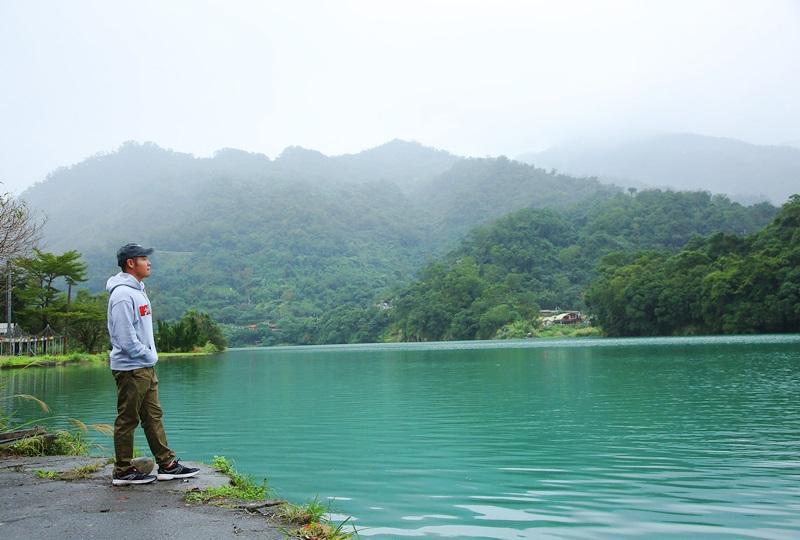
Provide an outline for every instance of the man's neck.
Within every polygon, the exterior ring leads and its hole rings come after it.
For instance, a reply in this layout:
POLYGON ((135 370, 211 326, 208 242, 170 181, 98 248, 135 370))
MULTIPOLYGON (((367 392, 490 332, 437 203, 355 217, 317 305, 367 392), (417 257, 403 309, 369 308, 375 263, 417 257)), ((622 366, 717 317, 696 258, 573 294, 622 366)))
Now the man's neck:
POLYGON ((130 272, 127 271, 123 272, 133 277, 141 284, 143 280, 139 278, 134 274, 130 272))

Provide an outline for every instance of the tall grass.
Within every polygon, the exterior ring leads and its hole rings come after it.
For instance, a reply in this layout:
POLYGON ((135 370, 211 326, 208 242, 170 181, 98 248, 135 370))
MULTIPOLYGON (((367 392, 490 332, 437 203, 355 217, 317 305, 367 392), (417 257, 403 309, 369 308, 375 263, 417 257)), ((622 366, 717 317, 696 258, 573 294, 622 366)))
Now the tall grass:
MULTIPOLYGON (((65 421, 71 423, 75 429, 71 430, 60 429, 52 433, 38 434, 15 442, 11 444, 0 447, 0 453, 5 454, 26 456, 61 455, 88 455, 91 446, 84 436, 90 429, 106 435, 113 435, 113 428, 107 424, 87 424, 77 419, 64 416, 54 415, 39 417, 22 423, 14 421, 15 411, 14 404, 20 401, 27 401, 35 403, 43 414, 47 415, 50 411, 50 407, 42 400, 30 394, 14 394, 0 399, 0 433, 8 433, 25 429, 38 424, 51 424, 55 421, 65 421)), ((0 393, 5 387, 5 382, 0 387, 0 393)))

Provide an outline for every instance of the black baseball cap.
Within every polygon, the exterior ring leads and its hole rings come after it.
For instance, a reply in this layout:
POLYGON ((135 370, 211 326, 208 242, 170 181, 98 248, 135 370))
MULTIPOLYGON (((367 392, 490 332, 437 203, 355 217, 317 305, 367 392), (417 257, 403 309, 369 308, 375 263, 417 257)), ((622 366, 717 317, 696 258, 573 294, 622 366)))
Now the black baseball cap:
POLYGON ((154 248, 145 248, 139 244, 135 243, 128 243, 119 248, 117 252, 117 258, 118 266, 123 267, 128 259, 144 256, 148 256, 154 252, 154 248))

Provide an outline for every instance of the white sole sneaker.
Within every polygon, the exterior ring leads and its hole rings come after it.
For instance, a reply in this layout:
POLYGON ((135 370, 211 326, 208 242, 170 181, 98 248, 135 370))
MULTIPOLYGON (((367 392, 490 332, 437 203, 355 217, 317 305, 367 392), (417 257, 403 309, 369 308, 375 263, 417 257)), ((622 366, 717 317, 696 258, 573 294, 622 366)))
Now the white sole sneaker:
POLYGON ((200 470, 189 473, 181 474, 176 474, 158 473, 156 478, 160 481, 166 481, 175 479, 179 479, 192 477, 198 475, 200 470))
POLYGON ((149 476, 148 478, 138 479, 133 480, 112 478, 112 485, 117 486, 131 485, 148 484, 156 481, 156 476, 149 476))

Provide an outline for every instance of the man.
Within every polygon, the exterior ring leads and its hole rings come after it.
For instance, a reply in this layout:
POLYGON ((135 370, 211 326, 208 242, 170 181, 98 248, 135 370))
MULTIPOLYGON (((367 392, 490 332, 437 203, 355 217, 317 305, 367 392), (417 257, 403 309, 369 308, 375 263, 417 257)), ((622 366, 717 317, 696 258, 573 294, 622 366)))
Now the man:
POLYGON ((117 416, 114 426, 114 442, 116 458, 112 481, 113 485, 145 484, 157 480, 169 480, 195 476, 200 470, 181 465, 173 452, 169 447, 161 419, 163 414, 159 401, 157 388, 158 382, 154 367, 158 360, 153 333, 151 306, 142 281, 151 274, 151 264, 148 258, 154 249, 131 243, 123 246, 117 251, 117 262, 122 271, 107 281, 106 289, 109 293, 108 314, 108 329, 111 341, 110 366, 117 385, 117 416), (140 420, 149 446, 158 464, 157 475, 144 474, 132 465, 134 432, 140 420))

